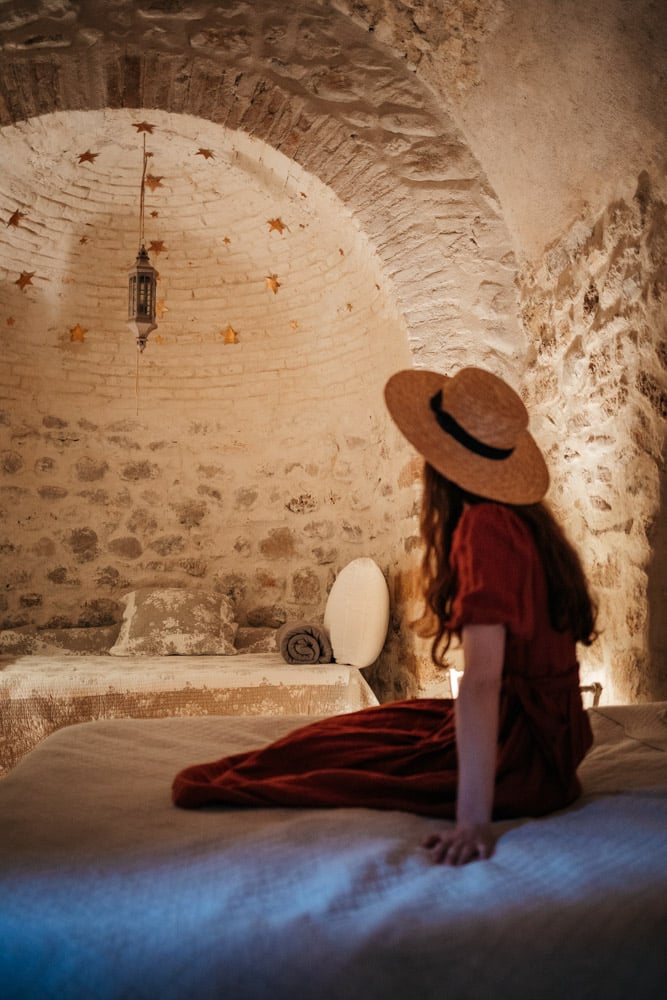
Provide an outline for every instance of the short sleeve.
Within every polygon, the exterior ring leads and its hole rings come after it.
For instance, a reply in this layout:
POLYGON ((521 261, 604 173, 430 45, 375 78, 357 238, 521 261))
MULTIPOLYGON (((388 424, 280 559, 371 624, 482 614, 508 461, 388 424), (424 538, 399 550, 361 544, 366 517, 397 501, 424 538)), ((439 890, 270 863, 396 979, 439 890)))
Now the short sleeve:
POLYGON ((455 592, 448 625, 452 631, 459 631, 464 625, 479 624, 504 624, 512 635, 524 639, 530 638, 534 630, 534 576, 537 563, 537 553, 529 530, 513 511, 501 504, 483 503, 466 508, 454 533, 450 558, 455 581, 455 592))

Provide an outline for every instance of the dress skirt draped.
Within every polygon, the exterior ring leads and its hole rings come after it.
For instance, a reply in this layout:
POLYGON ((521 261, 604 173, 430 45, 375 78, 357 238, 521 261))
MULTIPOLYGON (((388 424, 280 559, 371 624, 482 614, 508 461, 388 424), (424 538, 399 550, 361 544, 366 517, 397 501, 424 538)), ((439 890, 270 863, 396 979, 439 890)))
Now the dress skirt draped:
MULTIPOLYGON (((545 577, 530 532, 516 514, 502 505, 484 503, 466 509, 455 532, 451 556, 458 586, 449 624, 454 633, 467 624, 503 624, 506 628, 506 647, 501 695, 493 818, 542 815, 571 803, 581 791, 575 772, 592 741, 588 719, 582 707, 574 642, 569 635, 554 631, 549 620, 545 577)), ((417 699, 391 703, 312 722, 265 747, 183 769, 173 781, 173 800, 178 807, 195 808, 212 802, 235 806, 358 807, 401 810, 446 818, 454 818, 458 774, 456 744, 455 703, 449 699, 417 699)))

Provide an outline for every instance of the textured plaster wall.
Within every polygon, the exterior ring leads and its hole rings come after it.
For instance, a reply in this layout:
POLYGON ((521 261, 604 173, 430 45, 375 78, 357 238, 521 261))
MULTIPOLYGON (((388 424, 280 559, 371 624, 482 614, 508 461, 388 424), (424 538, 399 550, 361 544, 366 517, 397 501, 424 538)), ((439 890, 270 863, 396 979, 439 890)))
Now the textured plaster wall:
POLYGON ((606 701, 666 696, 663 613, 667 577, 663 510, 666 370, 664 305, 666 16, 653 2, 462 0, 211 4, 205 0, 3 4, 0 28, 3 62, 0 78, 0 328, 2 339, 2 469, 4 621, 94 621, 110 613, 123 589, 140 581, 186 581, 235 593, 243 619, 320 609, 333 574, 354 554, 373 554, 387 574, 393 599, 392 634, 374 680, 382 696, 415 690, 415 673, 427 680, 425 650, 411 642, 405 624, 415 607, 417 469, 384 416, 380 391, 387 372, 404 364, 445 369, 480 362, 521 388, 534 413, 534 428, 551 461, 553 502, 583 553, 601 604, 602 638, 584 659, 585 679, 603 681, 606 701), (160 271, 161 323, 138 367, 123 319, 124 271, 135 252, 139 136, 132 123, 153 121, 151 170, 163 180, 151 196, 153 255, 160 271), (281 283, 276 295, 264 282, 273 273, 281 283), (284 233, 266 225, 278 217, 284 233))

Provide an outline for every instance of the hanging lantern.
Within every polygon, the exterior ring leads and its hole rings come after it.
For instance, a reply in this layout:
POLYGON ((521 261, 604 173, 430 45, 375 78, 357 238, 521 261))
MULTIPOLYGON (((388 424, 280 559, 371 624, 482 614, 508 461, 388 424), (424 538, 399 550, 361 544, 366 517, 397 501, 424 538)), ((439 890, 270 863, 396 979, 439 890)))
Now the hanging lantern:
POLYGON ((139 351, 143 352, 149 334, 158 327, 155 321, 156 311, 156 293, 157 271, 151 264, 147 251, 142 243, 134 265, 129 269, 128 304, 128 325, 134 333, 139 351))
POLYGON ((155 321, 156 311, 156 293, 157 271, 151 264, 144 243, 144 210, 146 166, 149 155, 146 151, 146 138, 144 133, 143 142, 143 166, 140 193, 139 226, 139 238, 140 248, 133 267, 129 268, 128 301, 128 324, 135 336, 139 352, 143 352, 150 333, 158 327, 155 321))

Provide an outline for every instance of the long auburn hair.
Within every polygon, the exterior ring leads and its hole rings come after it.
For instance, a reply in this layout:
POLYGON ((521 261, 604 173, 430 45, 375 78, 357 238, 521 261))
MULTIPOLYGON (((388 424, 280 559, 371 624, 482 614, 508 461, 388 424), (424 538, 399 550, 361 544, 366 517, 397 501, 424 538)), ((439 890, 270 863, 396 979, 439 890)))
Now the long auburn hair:
MULTIPOLYGON (((424 613, 413 625, 422 637, 432 637, 432 655, 435 662, 442 664, 452 636, 446 626, 457 584, 449 562, 453 534, 466 504, 483 502, 484 498, 468 493, 437 472, 429 463, 424 463, 423 496, 420 523, 421 534, 425 549, 422 562, 424 613)), ((508 505, 529 528, 539 553, 546 577, 549 614, 552 626, 557 631, 570 633, 575 641, 589 646, 596 637, 595 625, 597 609, 589 591, 587 580, 579 556, 544 501, 528 505, 508 505)))

